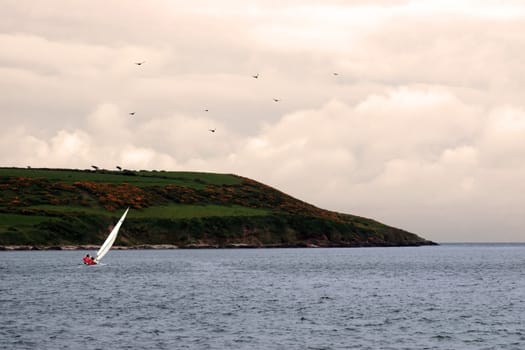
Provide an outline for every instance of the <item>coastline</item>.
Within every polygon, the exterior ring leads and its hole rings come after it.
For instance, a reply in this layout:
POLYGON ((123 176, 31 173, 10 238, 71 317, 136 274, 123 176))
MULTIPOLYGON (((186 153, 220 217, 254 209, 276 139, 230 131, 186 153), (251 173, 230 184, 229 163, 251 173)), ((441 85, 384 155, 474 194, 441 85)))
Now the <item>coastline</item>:
MULTIPOLYGON (((260 249, 283 248, 361 248, 384 247, 408 247, 431 246, 437 246, 440 244, 430 241, 418 241, 416 242, 390 243, 371 244, 367 243, 328 244, 321 245, 310 243, 282 244, 254 245, 241 243, 221 245, 201 244, 189 244, 184 246, 180 246, 169 244, 144 244, 129 246, 113 246, 111 250, 134 250, 185 249, 260 249)), ((89 250, 98 250, 100 245, 56 245, 48 246, 26 245, 1 245, 0 251, 31 251, 62 250, 66 251, 89 250)))

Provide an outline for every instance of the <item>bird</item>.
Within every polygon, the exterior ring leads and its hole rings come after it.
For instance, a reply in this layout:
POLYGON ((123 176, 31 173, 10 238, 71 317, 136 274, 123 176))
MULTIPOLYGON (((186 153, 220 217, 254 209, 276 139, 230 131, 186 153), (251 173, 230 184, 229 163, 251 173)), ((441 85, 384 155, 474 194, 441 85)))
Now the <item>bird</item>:
POLYGON ((141 61, 143 62, 135 62, 135 64, 139 66, 145 63, 145 61, 141 61))
POLYGON ((257 75, 252 75, 253 78, 258 79, 259 75, 259 73, 255 74, 257 75))
POLYGON ((129 115, 134 116, 136 112, 130 112, 129 115))
POLYGON ((100 168, 94 165, 91 165, 91 166, 94 170, 98 170, 100 168))
POLYGON ((206 109, 203 111, 207 112, 210 110, 206 109))
POLYGON ((214 133, 216 130, 217 129, 209 129, 210 132, 214 133))
POLYGON ((116 168, 120 171, 123 169, 121 167, 117 165, 116 168))
POLYGON ((276 102, 280 102, 280 99, 273 98, 273 101, 276 102))
POLYGON ((338 76, 340 74, 336 72, 333 73, 334 76, 338 76))

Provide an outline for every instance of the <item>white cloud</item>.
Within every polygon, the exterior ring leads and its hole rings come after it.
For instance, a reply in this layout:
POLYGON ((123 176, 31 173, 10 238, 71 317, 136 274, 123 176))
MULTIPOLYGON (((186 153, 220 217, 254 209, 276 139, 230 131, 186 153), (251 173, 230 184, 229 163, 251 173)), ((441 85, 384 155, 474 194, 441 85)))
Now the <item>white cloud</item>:
POLYGON ((132 169, 172 169, 177 167, 176 161, 170 156, 159 152, 153 149, 136 147, 128 144, 119 155, 120 160, 117 164, 125 164, 125 168, 132 169))
POLYGON ((77 130, 70 132, 61 129, 50 141, 50 147, 48 156, 54 159, 55 162, 60 163, 69 163, 73 162, 78 164, 80 160, 85 162, 89 152, 91 140, 90 136, 85 133, 85 132, 77 130))
POLYGON ((457 166, 461 167, 466 166, 476 166, 478 161, 478 151, 475 147, 471 146, 460 146, 455 148, 449 148, 443 151, 439 160, 441 164, 442 163, 446 165, 457 166))
POLYGON ((525 157, 525 145, 523 141, 525 138, 525 110, 522 108, 518 108, 510 106, 505 106, 494 109, 490 114, 480 141, 480 146, 484 165, 490 167, 501 167, 509 169, 520 168, 524 166, 523 161, 525 157))

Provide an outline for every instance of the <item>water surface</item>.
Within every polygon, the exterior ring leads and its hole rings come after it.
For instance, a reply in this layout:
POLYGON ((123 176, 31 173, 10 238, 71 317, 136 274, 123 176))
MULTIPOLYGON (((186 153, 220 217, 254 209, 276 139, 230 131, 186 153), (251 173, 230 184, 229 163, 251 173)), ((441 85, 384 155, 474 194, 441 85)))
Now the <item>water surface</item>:
POLYGON ((0 348, 13 349, 346 349, 525 349, 525 278, 525 245, 444 245, 437 247, 372 248, 213 250, 169 250, 111 251, 104 260, 105 266, 80 266, 83 251, 42 251, 0 252, 0 348))

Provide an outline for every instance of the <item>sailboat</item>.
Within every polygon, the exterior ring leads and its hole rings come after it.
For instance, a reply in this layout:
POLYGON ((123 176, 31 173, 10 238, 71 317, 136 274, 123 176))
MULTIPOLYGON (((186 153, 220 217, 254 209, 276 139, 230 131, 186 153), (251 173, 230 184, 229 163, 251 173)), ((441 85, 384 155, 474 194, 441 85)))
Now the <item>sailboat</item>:
POLYGON ((103 244, 97 252, 96 257, 95 255, 94 261, 96 264, 100 263, 101 259, 108 253, 114 243, 116 239, 120 228, 129 210, 129 207, 128 207, 118 222, 114 227, 108 236, 103 244))

